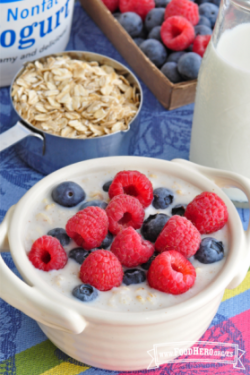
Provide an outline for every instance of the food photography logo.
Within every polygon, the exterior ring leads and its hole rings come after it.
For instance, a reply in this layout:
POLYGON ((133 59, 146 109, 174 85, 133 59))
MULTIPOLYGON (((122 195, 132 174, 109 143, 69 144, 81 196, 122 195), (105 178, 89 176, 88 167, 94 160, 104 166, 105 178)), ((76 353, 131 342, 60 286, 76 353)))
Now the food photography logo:
POLYGON ((151 361, 148 367, 148 370, 158 368, 160 365, 170 363, 188 363, 192 362, 197 363, 215 363, 232 365, 236 369, 246 370, 242 362, 242 358, 245 353, 245 351, 239 348, 238 344, 202 341, 193 342, 189 341, 187 342, 176 342, 159 344, 155 344, 153 348, 147 352, 151 358, 151 361))

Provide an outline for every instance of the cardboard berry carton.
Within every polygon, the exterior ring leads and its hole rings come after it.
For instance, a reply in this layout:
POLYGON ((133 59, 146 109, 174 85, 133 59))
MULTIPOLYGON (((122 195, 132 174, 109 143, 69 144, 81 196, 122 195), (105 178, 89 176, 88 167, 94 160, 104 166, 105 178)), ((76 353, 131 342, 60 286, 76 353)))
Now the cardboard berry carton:
POLYGON ((185 81, 175 84, 168 80, 164 75, 145 55, 135 43, 130 36, 100 0, 80 0, 81 5, 97 25, 112 43, 134 71, 137 76, 143 81, 165 108, 171 110, 194 102, 196 86, 197 80, 185 81))

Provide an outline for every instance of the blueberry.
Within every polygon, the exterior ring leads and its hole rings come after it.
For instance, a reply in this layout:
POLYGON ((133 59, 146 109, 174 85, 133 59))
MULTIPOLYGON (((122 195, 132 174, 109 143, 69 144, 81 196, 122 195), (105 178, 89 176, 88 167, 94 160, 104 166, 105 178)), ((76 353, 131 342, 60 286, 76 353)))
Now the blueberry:
POLYGON ((209 27, 202 25, 198 25, 194 27, 196 36, 199 35, 211 35, 212 33, 212 29, 209 27))
POLYGON ((173 62, 167 62, 162 66, 161 70, 164 75, 173 83, 177 83, 182 81, 182 78, 177 69, 177 63, 173 62))
POLYGON ((151 242, 155 242, 167 221, 168 221, 170 217, 168 215, 164 214, 160 214, 150 215, 144 222, 141 229, 141 233, 145 239, 151 241, 151 242))
POLYGON ((79 207, 79 211, 85 209, 87 207, 92 207, 90 206, 94 207, 92 206, 97 207, 99 207, 105 210, 108 204, 105 202, 101 200, 91 200, 93 201, 89 201, 84 203, 79 207))
POLYGON ((66 229, 60 228, 55 228, 51 230, 46 234, 56 238, 60 241, 61 245, 64 246, 68 245, 70 241, 70 237, 67 234, 65 230, 66 229))
POLYGON ((137 38, 132 39, 134 40, 134 41, 137 45, 139 47, 141 43, 145 41, 145 39, 137 37, 137 38))
POLYGON ((147 31, 144 25, 143 28, 139 35, 137 37, 145 39, 147 38, 147 31))
POLYGON ((77 248, 75 248, 69 251, 69 258, 74 259, 77 263, 82 264, 83 262, 87 257, 90 253, 91 252, 83 249, 84 248, 79 247, 77 248))
POLYGON ((82 284, 75 287, 72 292, 73 296, 84 302, 90 302, 94 300, 98 297, 98 293, 97 289, 92 286, 88 284, 82 284))
POLYGON ((195 79, 197 78, 202 60, 201 56, 193 52, 186 52, 179 60, 177 66, 179 72, 183 78, 184 79, 188 80, 195 79))
POLYGON ((161 33, 160 35, 161 27, 162 26, 156 26, 149 32, 148 37, 150 39, 155 39, 161 42, 162 38, 161 40, 161 33))
POLYGON ((197 25, 197 26, 199 25, 203 25, 208 27, 211 28, 211 24, 210 20, 206 17, 205 16, 201 16, 199 17, 199 21, 197 25))
POLYGON ((97 248, 94 248, 90 250, 90 253, 94 252, 101 249, 97 248))
POLYGON ((158 8, 166 8, 166 7, 170 2, 172 0, 155 0, 155 7, 158 8))
POLYGON ((220 5, 221 0, 212 0, 208 1, 215 5, 219 7, 220 5))
POLYGON ((108 192, 109 188, 112 183, 112 180, 107 181, 106 183, 104 183, 103 187, 102 187, 105 192, 108 192))
POLYGON ((169 205, 173 203, 174 197, 174 193, 170 190, 169 189, 160 187, 160 188, 155 189, 153 192, 154 198, 152 204, 154 208, 159 209, 166 209, 169 205))
POLYGON ((146 280, 146 276, 145 272, 139 269, 133 268, 135 269, 129 269, 124 272, 123 282, 125 285, 138 284, 143 282, 146 280))
POLYGON ((117 18, 118 21, 121 25, 127 32, 130 36, 134 37, 138 37, 142 31, 143 29, 143 22, 140 16, 135 13, 131 12, 125 12, 124 14, 123 12, 119 18, 117 18))
POLYGON ((114 12, 116 13, 113 13, 114 18, 116 18, 118 20, 120 17, 122 13, 118 12, 114 12))
POLYGON ((199 5, 206 3, 211 3, 219 7, 220 5, 220 0, 196 0, 196 3, 199 5))
POLYGON ((147 262, 140 265, 140 268, 141 266, 144 270, 148 270, 153 260, 154 260, 157 255, 157 253, 153 254, 147 262))
POLYGON ((158 40, 152 39, 146 39, 140 46, 140 48, 144 53, 157 67, 161 67, 164 63, 167 57, 167 52, 165 48, 162 43, 161 44, 158 40))
POLYGON ((164 20, 164 18, 165 8, 155 8, 148 12, 148 13, 145 19, 145 26, 148 31, 150 31, 156 26, 161 26, 164 20))
POLYGON ((222 242, 215 239, 211 237, 205 237, 201 242, 201 244, 198 250, 194 256, 197 260, 204 264, 208 264, 216 262, 221 260, 224 256, 224 246, 222 242))
POLYGON ((85 199, 86 195, 83 189, 77 184, 74 182, 71 181, 67 182, 63 182, 53 189, 52 193, 52 197, 55 202, 62 206, 67 207, 71 207, 75 206, 79 203, 85 199))
POLYGON ((199 6, 199 14, 206 17, 210 20, 211 24, 212 29, 213 28, 215 24, 217 17, 219 9, 215 4, 209 3, 204 3, 199 6))
POLYGON ((179 204, 173 207, 171 212, 173 216, 174 215, 184 216, 187 205, 183 204, 179 204))
POLYGON ((113 240, 113 236, 109 231, 107 235, 108 236, 106 236, 101 245, 99 248, 100 249, 104 249, 108 248, 111 244, 113 240))
POLYGON ((191 44, 186 50, 186 52, 192 52, 193 48, 193 44, 191 44))
POLYGON ((183 51, 177 51, 179 52, 174 52, 169 55, 166 62, 173 62, 178 63, 179 60, 181 56, 182 56, 186 53, 183 51))
POLYGON ((196 2, 199 6, 200 5, 204 3, 208 3, 211 1, 207 0, 196 0, 196 2))

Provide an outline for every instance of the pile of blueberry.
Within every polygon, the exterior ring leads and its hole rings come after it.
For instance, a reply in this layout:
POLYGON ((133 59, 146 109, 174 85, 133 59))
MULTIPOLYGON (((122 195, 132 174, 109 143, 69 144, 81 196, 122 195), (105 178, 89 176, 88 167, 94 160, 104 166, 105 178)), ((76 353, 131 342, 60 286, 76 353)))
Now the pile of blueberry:
POLYGON ((210 40, 218 13, 220 0, 109 0, 102 0, 107 7, 112 11, 115 18, 128 33, 143 52, 162 72, 171 82, 176 83, 197 78, 203 55, 210 40), (114 11, 115 3, 118 7, 114 11))

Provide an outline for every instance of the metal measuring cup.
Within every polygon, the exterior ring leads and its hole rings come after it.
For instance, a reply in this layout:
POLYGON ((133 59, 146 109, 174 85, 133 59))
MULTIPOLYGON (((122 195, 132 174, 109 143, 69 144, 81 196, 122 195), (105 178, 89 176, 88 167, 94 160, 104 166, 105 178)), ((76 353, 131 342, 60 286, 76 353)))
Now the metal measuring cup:
MULTIPOLYGON (((123 75, 131 84, 135 85, 140 96, 140 103, 137 114, 130 123, 127 130, 93 138, 82 139, 66 138, 50 134, 35 127, 32 124, 20 117, 12 102, 15 111, 20 119, 13 127, 0 135, 0 152, 17 143, 16 148, 18 154, 24 162, 37 171, 45 175, 68 165, 84 160, 109 156, 127 155, 131 155, 133 151, 132 143, 139 124, 141 110, 143 103, 143 92, 140 83, 133 73, 126 67, 115 60, 103 55, 90 52, 72 51, 48 55, 38 60, 42 63, 50 56, 69 56, 74 59, 89 61, 97 61, 98 63, 108 65, 114 68, 119 75, 123 75)), ((26 63, 17 73, 12 82, 10 89, 11 92, 14 83, 22 73, 28 63, 26 63)))

